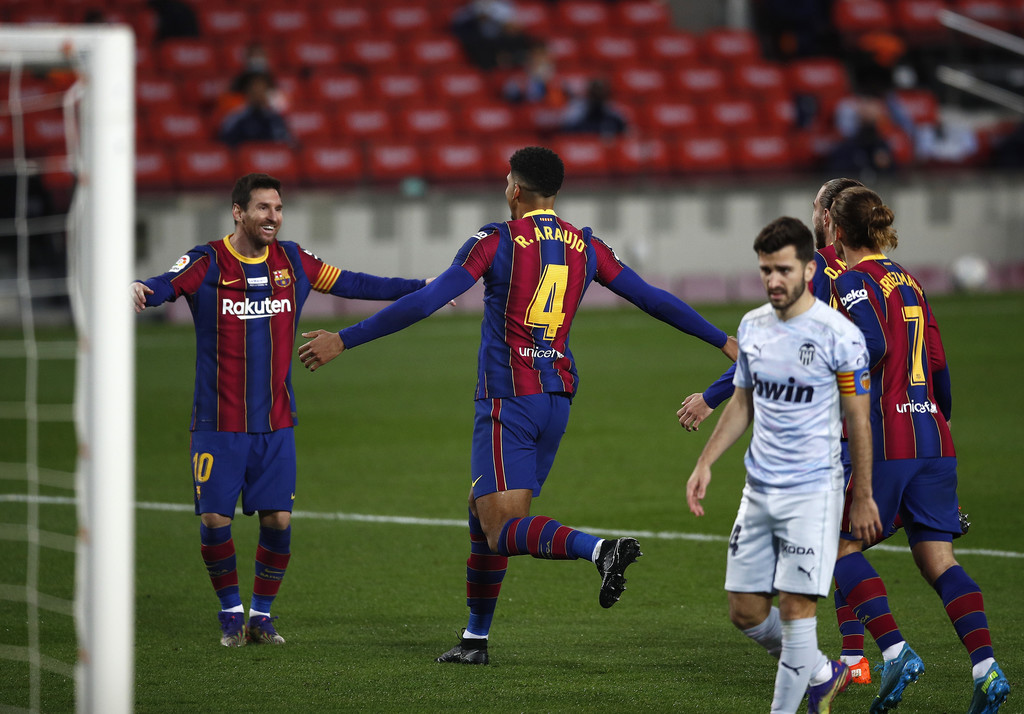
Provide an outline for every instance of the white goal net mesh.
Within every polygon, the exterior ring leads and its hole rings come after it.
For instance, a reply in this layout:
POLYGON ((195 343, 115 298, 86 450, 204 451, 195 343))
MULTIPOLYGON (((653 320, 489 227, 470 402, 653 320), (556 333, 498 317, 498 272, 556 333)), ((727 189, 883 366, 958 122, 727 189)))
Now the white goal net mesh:
POLYGON ((0 548, 4 554, 0 582, 0 711, 131 711, 133 679, 134 435, 133 322, 126 291, 133 267, 134 45, 130 31, 112 27, 20 27, 0 27, 0 375, 0 548))

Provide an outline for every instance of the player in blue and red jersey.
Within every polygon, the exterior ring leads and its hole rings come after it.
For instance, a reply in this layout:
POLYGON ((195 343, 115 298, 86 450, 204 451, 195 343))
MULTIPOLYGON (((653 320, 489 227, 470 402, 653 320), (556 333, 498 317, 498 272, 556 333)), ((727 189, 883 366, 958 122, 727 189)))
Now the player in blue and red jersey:
POLYGON ((577 228, 555 214, 554 204, 564 176, 564 166, 556 153, 542 147, 527 147, 512 155, 505 194, 513 220, 488 224, 463 245, 452 266, 421 291, 400 300, 362 322, 336 333, 321 330, 303 334, 314 339, 298 348, 302 361, 312 372, 347 349, 405 328, 435 311, 483 278, 485 291, 479 360, 469 499, 470 555, 467 564, 467 603, 471 613, 460 643, 437 659, 441 663, 488 664, 487 639, 509 556, 524 555, 552 559, 583 559, 595 562, 602 579, 599 600, 604 608, 615 604, 625 587, 624 570, 642 554, 634 538, 606 540, 563 525, 546 516, 530 516, 531 503, 546 481, 568 421, 571 400, 578 389, 578 376, 569 344, 570 329, 586 289, 594 280, 656 317, 721 349, 731 360, 736 358, 736 342, 670 293, 652 287, 627 266, 588 228, 577 228))
MULTIPOLYGON (((980 589, 955 559, 951 540, 961 533, 957 496, 957 460, 948 423, 951 413, 949 373, 938 325, 918 280, 882 252, 898 245, 891 211, 873 191, 862 187, 841 191, 831 206, 831 233, 839 256, 849 267, 834 280, 833 290, 841 311, 852 319, 865 335, 872 368, 873 490, 883 524, 900 515, 917 568, 938 594, 953 625, 970 656, 975 687, 968 714, 995 713, 1009 693, 1009 684, 996 662, 980 589)), ((898 706, 905 687, 924 671, 923 662, 906 643, 890 611, 885 586, 863 554, 864 541, 855 539, 845 523, 834 577, 843 597, 880 646, 884 660, 880 690, 870 710, 876 714, 898 706)))
MULTIPOLYGON (((845 265, 839 260, 834 248, 827 240, 828 210, 835 196, 846 188, 863 185, 859 180, 847 178, 836 178, 825 182, 820 188, 813 203, 812 222, 816 250, 814 256, 816 270, 809 286, 814 296, 830 304, 832 280, 845 269, 845 265)), ((722 403, 733 394, 735 365, 732 365, 702 393, 694 393, 685 398, 677 414, 680 424, 688 431, 696 431, 701 423, 722 403)))
POLYGON ((195 511, 200 517, 201 552, 220 603, 221 645, 240 646, 246 643, 246 623, 238 585, 235 548, 231 534, 232 519, 240 493, 245 514, 259 513, 260 527, 252 602, 248 622, 248 641, 283 644, 270 616, 270 607, 278 591, 290 557, 290 518, 296 489, 295 406, 289 371, 300 312, 311 290, 348 298, 392 300, 425 286, 425 281, 380 277, 337 269, 292 242, 277 240, 283 217, 279 181, 265 174, 249 174, 236 181, 231 197, 235 231, 227 237, 189 250, 167 273, 130 286, 136 312, 184 296, 191 310, 196 334, 196 377, 191 424, 195 511))

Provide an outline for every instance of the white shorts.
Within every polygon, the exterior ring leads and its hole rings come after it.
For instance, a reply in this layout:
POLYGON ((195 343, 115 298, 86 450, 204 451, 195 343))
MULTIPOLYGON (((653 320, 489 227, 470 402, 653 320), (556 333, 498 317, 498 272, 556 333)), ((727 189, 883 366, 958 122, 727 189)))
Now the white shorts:
POLYGON ((779 591, 812 596, 825 597, 830 593, 834 566, 837 555, 844 496, 843 491, 762 493, 745 485, 741 502, 729 541, 725 589, 731 592, 754 593, 775 593, 779 591))

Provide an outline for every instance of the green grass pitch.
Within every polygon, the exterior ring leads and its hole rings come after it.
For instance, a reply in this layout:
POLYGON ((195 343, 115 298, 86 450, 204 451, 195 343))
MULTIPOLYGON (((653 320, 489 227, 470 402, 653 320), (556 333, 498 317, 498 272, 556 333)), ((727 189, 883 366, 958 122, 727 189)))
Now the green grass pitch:
MULTIPOLYGON (((138 712, 479 711, 623 711, 727 713, 768 711, 776 663, 729 624, 724 590, 725 544, 742 488, 742 447, 738 444, 716 465, 703 520, 688 514, 684 484, 714 422, 689 435, 678 426, 674 413, 683 397, 704 387, 728 365, 721 353, 631 308, 581 313, 572 340, 582 384, 555 468, 533 511, 602 534, 638 532, 645 555, 628 573, 629 589, 610 611, 599 608, 597 574, 592 563, 512 559, 491 631, 491 667, 438 666, 432 659, 452 645, 465 622, 466 498, 479 316, 443 312, 406 331, 351 351, 313 375, 295 361, 293 377, 299 408, 299 478, 290 567, 273 610, 287 645, 227 649, 218 645, 217 604, 199 555, 197 519, 192 515, 187 425, 192 391, 194 348, 191 327, 141 322, 138 333, 137 443, 136 702, 138 712)), ((1024 621, 1019 604, 1024 588, 1023 481, 1020 475, 1021 381, 1023 294, 935 298, 955 388, 953 428, 960 461, 960 499, 974 526, 957 545, 960 561, 983 589, 997 657, 1014 689, 1002 712, 1024 712, 1024 621)), ((868 556, 886 581, 895 617, 928 669, 904 696, 900 714, 964 712, 972 695, 968 659, 931 588, 923 583, 899 533, 886 548, 868 556)), ((70 617, 43 612, 39 636, 44 654, 73 663, 75 643, 70 617)), ((234 528, 244 602, 251 588, 257 524, 239 516, 234 528)), ((27 707, 27 665, 1 661, 0 707, 27 707)), ((69 556, 43 552, 40 566, 49 590, 70 597, 73 570, 69 556)), ((25 606, 0 599, 0 647, 25 643, 25 606)), ((42 711, 73 711, 72 682, 65 676, 43 674, 42 711)), ((818 609, 820 646, 835 657, 840 643, 830 599, 818 609)), ((878 687, 854 685, 836 701, 837 712, 866 712, 878 687)), ((708 318, 732 333, 747 305, 702 307, 708 318)), ((5 542, 4 568, 17 584, 24 573, 25 544, 5 542)), ((73 508, 54 504, 41 510, 53 530, 72 529, 73 508)), ((23 520, 25 504, 0 502, 0 522, 23 520)), ((303 328, 341 328, 335 320, 306 320, 303 328)), ((2 490, 16 493, 19 485, 0 481, 2 490)), ((867 655, 881 659, 869 636, 867 655)))

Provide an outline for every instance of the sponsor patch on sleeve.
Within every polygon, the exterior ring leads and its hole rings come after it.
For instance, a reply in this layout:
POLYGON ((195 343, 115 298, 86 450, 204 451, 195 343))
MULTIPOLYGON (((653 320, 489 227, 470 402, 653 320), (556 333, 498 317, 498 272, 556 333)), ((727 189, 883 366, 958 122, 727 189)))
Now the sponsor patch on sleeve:
POLYGON ((175 264, 170 268, 169 272, 177 273, 187 267, 190 262, 190 258, 187 253, 179 258, 175 264))

